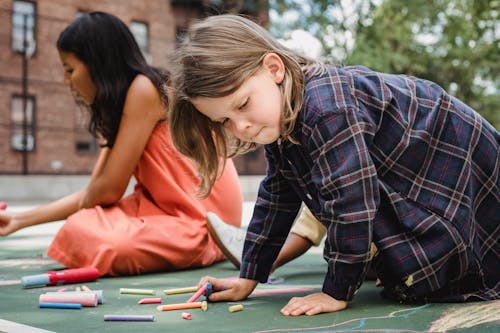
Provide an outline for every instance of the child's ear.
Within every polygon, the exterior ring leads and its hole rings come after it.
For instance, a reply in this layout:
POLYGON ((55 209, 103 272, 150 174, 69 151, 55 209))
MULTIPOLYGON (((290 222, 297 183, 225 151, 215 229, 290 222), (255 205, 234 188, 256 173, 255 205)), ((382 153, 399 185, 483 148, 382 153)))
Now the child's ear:
POLYGON ((285 67, 283 62, 281 58, 277 53, 270 53, 266 54, 262 61, 262 65, 264 69, 268 71, 274 79, 275 83, 279 84, 283 81, 285 73, 285 67))

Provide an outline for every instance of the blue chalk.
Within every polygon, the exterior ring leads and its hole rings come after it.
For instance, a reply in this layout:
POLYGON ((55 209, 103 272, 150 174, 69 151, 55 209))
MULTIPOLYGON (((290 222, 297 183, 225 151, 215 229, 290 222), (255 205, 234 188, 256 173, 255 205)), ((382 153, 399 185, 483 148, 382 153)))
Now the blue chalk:
POLYGON ((47 302, 40 302, 39 305, 40 308, 47 308, 66 309, 80 309, 82 308, 82 304, 74 303, 65 303, 47 302))
POLYGON ((207 302, 210 295, 212 292, 212 285, 209 281, 206 285, 205 295, 206 297, 207 302))
POLYGON ((46 286, 50 284, 50 279, 48 274, 41 274, 37 275, 25 276, 21 278, 21 284, 23 288, 32 288, 46 286))

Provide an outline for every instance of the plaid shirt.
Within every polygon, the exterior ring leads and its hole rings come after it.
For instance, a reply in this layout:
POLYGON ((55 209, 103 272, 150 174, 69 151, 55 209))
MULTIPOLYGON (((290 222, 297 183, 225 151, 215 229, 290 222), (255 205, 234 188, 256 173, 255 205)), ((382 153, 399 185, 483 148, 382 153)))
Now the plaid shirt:
POLYGON ((280 140, 265 146, 268 163, 267 177, 261 183, 253 217, 248 229, 240 276, 265 282, 302 202, 306 204, 319 221, 327 227, 324 255, 329 267, 322 286, 324 292, 339 300, 351 300, 364 278, 370 259, 370 244, 374 241, 379 251, 375 265, 387 295, 400 300, 423 300, 460 301, 476 299, 495 299, 499 297, 500 257, 500 185, 499 180, 500 158, 500 134, 475 112, 434 83, 413 77, 378 73, 363 67, 330 67, 325 75, 306 78, 304 102, 292 136, 298 143, 280 140))

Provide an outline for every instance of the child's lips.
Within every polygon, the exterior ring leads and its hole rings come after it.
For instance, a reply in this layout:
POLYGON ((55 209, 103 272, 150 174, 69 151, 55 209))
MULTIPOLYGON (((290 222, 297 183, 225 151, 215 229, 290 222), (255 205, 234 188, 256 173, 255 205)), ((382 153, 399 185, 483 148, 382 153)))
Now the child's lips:
POLYGON ((261 132, 263 128, 262 128, 258 130, 255 134, 251 136, 249 141, 252 142, 254 142, 255 138, 258 137, 261 132))

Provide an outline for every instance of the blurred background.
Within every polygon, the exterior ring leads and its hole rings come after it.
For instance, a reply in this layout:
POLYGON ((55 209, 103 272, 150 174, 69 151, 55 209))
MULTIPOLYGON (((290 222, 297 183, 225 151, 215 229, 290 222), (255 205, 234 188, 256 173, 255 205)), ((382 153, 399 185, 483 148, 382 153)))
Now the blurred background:
MULTIPOLYGON (((95 162, 99 147, 96 141, 87 131, 87 114, 76 105, 69 90, 63 83, 63 69, 59 61, 55 44, 60 32, 81 13, 99 10, 109 12, 121 18, 131 29, 148 61, 154 65, 168 68, 167 55, 174 49, 190 24, 200 18, 227 12, 249 16, 262 25, 285 44, 315 58, 348 65, 364 65, 378 71, 413 75, 434 81, 471 106, 489 120, 496 128, 500 128, 500 0, 210 0, 22 0, 0 0, 0 200, 6 200, 14 188, 26 187, 25 176, 33 176, 29 182, 44 181, 41 195, 46 195, 57 188, 52 176, 70 183, 77 179, 77 187, 88 176, 95 162)), ((252 188, 265 172, 265 162, 261 148, 252 153, 236 158, 236 164, 244 182, 247 176, 252 188)), ((33 193, 33 189, 25 188, 26 194, 33 193)), ((61 190, 69 190, 66 184, 61 190)))

